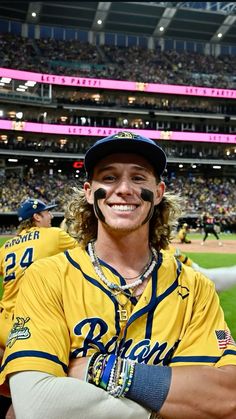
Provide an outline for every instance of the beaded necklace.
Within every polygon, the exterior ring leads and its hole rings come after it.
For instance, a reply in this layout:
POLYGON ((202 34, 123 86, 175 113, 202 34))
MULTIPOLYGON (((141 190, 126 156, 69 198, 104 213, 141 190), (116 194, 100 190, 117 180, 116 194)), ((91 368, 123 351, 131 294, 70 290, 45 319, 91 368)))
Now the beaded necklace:
POLYGON ((100 265, 98 257, 95 250, 94 241, 92 241, 88 243, 88 252, 95 271, 99 277, 111 290, 115 290, 120 292, 125 293, 126 290, 134 288, 141 284, 150 276, 154 269, 156 265, 157 261, 157 252, 155 248, 151 247, 152 256, 150 261, 147 265, 145 270, 141 273, 137 280, 129 284, 123 285, 119 285, 109 281, 105 276, 102 271, 101 265, 100 265))
POLYGON ((102 271, 102 269, 97 255, 95 249, 94 241, 88 242, 88 252, 95 271, 103 283, 107 285, 109 289, 113 291, 112 293, 117 302, 121 307, 120 311, 118 309, 120 321, 128 321, 128 315, 127 310, 124 308, 128 301, 122 305, 118 298, 118 294, 122 293, 128 297, 131 296, 126 291, 130 289, 133 289, 144 282, 152 273, 156 265, 158 257, 157 251, 151 246, 151 251, 152 255, 149 262, 139 276, 137 276, 137 280, 129 284, 124 285, 120 285, 110 282, 105 276, 102 271))

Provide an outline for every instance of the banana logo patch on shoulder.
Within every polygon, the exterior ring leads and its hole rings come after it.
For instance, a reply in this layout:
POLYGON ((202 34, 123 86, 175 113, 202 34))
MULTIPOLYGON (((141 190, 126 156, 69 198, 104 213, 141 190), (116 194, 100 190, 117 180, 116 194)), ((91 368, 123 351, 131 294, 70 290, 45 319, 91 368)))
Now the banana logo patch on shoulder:
POLYGON ((7 340, 6 345, 8 347, 12 347, 17 340, 28 339, 31 335, 31 334, 28 327, 24 325, 31 319, 28 317, 24 318, 22 317, 16 317, 16 322, 14 323, 7 340))

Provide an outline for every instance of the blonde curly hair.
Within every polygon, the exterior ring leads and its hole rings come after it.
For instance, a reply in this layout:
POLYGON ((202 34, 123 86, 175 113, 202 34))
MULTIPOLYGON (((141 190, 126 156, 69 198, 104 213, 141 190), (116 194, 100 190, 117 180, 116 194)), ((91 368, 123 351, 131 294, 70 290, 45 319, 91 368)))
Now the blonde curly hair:
POLYGON ((18 235, 24 230, 28 231, 31 228, 35 226, 35 222, 33 218, 28 219, 24 220, 19 224, 19 225, 17 229, 17 233, 18 235))
MULTIPOLYGON (((78 188, 72 187, 72 196, 65 211, 65 216, 62 227, 73 237, 78 240, 81 246, 85 248, 89 241, 96 239, 97 235, 97 231, 98 221, 92 205, 87 202, 84 189, 81 187, 78 188)), ((172 235, 174 229, 178 223, 178 219, 181 214, 181 209, 183 202, 180 197, 166 192, 160 204, 154 207, 154 211, 150 221, 149 236, 150 244, 158 251, 167 248, 173 236, 172 235)))

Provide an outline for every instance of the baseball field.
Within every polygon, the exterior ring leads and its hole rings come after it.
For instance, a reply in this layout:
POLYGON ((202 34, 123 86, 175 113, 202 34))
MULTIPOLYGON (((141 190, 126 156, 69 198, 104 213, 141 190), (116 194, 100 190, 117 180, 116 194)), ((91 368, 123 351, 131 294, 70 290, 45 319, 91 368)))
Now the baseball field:
MULTIPOLYGON (((188 235, 192 242, 191 244, 181 244, 176 240, 172 241, 181 251, 187 255, 194 261, 201 266, 206 268, 221 267, 236 265, 236 234, 221 234, 220 238, 223 246, 219 246, 217 241, 213 236, 209 236, 203 247, 201 244, 202 238, 201 234, 192 233, 188 235)), ((220 293, 219 295, 222 307, 225 313, 226 320, 234 338, 236 339, 236 285, 228 290, 220 293)), ((7 239, 7 237, 0 236, 0 246, 2 246, 7 239)), ((2 295, 2 279, 0 276, 0 299, 2 295)))

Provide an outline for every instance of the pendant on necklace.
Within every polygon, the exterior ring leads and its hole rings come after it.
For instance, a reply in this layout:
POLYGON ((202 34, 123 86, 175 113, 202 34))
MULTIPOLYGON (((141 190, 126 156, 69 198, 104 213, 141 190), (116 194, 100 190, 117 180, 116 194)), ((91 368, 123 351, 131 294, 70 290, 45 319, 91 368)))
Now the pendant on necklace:
POLYGON ((123 309, 119 310, 118 309, 119 317, 120 321, 127 321, 128 319, 128 317, 127 310, 123 309))

